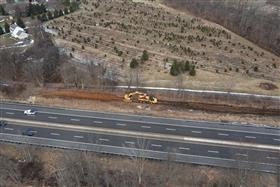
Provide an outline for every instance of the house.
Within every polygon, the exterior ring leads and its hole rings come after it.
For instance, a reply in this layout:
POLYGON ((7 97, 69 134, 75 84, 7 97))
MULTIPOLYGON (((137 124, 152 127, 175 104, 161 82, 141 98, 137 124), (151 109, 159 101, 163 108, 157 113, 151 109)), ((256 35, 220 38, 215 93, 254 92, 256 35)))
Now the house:
POLYGON ((24 29, 15 24, 12 24, 10 27, 11 36, 18 39, 22 40, 28 38, 29 35, 26 33, 24 29))

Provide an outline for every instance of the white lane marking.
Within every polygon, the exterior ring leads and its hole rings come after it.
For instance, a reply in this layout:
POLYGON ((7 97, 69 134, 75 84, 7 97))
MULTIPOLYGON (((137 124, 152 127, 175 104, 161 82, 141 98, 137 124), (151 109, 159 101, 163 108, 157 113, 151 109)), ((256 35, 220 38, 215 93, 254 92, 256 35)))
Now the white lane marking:
POLYGON ((248 155, 247 154, 237 153, 235 154, 238 156, 242 156, 247 157, 248 155))
POLYGON ((61 134, 57 133, 49 133, 54 136, 59 136, 61 134))
POLYGON ((3 128, 6 130, 13 131, 15 129, 11 128, 3 128))
POLYGON ((78 119, 73 118, 69 120, 73 121, 80 121, 80 119, 79 119, 78 119))
POLYGON ((57 117, 51 116, 47 117, 50 119, 57 119, 57 117))
POLYGON ((151 146, 156 147, 162 147, 162 145, 156 144, 151 144, 151 146))
POLYGON ((141 128, 145 128, 148 129, 152 127, 148 126, 141 126, 141 128))
POLYGON ((108 142, 109 140, 110 139, 99 138, 100 141, 104 141, 108 142))
POLYGON ((129 144, 133 144, 134 146, 135 142, 129 141, 125 141, 125 143, 129 144))
MULTIPOLYGON (((272 135, 277 136, 280 134, 276 133, 270 133, 254 131, 249 132, 249 131, 242 130, 228 129, 216 127, 207 127, 205 126, 201 127, 187 124, 189 125, 185 128, 189 128, 207 129, 212 130, 225 130, 231 132, 249 133, 253 134, 272 135)), ((171 126, 169 125, 180 127, 182 127, 182 125, 178 125, 173 123, 171 123, 153 122, 136 120, 120 119, 119 120, 119 121, 128 122, 151 124, 162 125, 171 126)), ((101 117, 86 115, 71 114, 72 117, 93 118, 100 119, 105 120, 103 119, 110 120, 116 120, 115 118, 105 117, 101 117)), ((183 120, 177 119, 177 121, 191 122, 198 123, 208 123, 219 124, 220 122, 203 121, 187 120, 183 120)), ((50 112, 40 111, 40 113, 49 114, 59 115, 66 116, 71 116, 64 113, 54 112, 50 112)), ((5 108, 7 107, 1 109, 11 110, 20 111, 22 112, 22 110, 11 108, 5 108)), ((93 111, 81 110, 76 110, 68 109, 66 110, 73 111, 81 111, 91 112, 93 111)), ((169 118, 145 116, 150 118, 169 119, 169 118)), ((103 114, 110 114, 115 115, 115 113, 100 113, 103 114)), ((134 116, 138 117, 140 116, 134 115, 125 115, 128 116, 134 116)), ((276 141, 280 141, 280 138, 279 140, 276 141)))
POLYGON ((265 158, 269 159, 276 160, 280 158, 274 157, 269 157, 269 156, 265 158))
POLYGON ((229 134, 222 133, 218 133, 219 136, 229 136, 229 134))
POLYGON ((245 138, 252 139, 256 139, 256 137, 252 136, 245 136, 245 138))
POLYGON ((122 123, 116 123, 117 126, 126 126, 126 124, 122 123))
POLYGON ((208 150, 209 153, 213 153, 218 154, 219 152, 220 151, 208 150))
POLYGON ((29 132, 33 133, 37 133, 37 131, 35 130, 30 130, 29 132))
POLYGON ((6 112, 6 114, 10 115, 14 115, 16 113, 10 112, 6 112))
POLYGON ((280 139, 273 139, 276 141, 280 141, 280 139))
POLYGON ((191 131, 192 133, 201 134, 203 132, 199 131, 191 131))
POLYGON ((104 122, 98 121, 94 121, 94 123, 101 124, 104 122))
POLYGON ((190 148, 183 147, 179 147, 180 150, 190 150, 190 148))
MULTIPOLYGON (((124 135, 127 137, 128 135, 132 136, 150 138, 159 138, 159 135, 149 133, 130 131, 123 131, 112 129, 103 129, 92 127, 84 126, 80 126, 70 125, 57 123, 30 121, 32 120, 19 120, 15 119, 3 118, 3 120, 6 120, 10 122, 15 122, 29 124, 36 125, 38 128, 39 126, 44 128, 48 127, 61 128, 65 129, 65 128, 73 130, 86 131, 94 131, 106 133, 116 133, 120 135, 124 135)), ((229 145, 233 146, 244 147, 250 147, 250 149, 259 149, 257 150, 264 149, 270 149, 270 152, 275 152, 279 153, 280 149, 280 146, 251 143, 248 143, 244 142, 241 144, 240 142, 230 141, 224 141, 212 139, 199 138, 189 137, 177 137, 171 137, 169 136, 165 138, 175 139, 178 140, 191 141, 195 144, 207 143, 208 144, 214 144, 219 147, 229 146, 229 145)))
POLYGON ((78 138, 81 139, 85 137, 81 136, 72 136, 75 138, 78 138))
POLYGON ((166 128, 167 131, 176 131, 176 129, 172 128, 166 128))

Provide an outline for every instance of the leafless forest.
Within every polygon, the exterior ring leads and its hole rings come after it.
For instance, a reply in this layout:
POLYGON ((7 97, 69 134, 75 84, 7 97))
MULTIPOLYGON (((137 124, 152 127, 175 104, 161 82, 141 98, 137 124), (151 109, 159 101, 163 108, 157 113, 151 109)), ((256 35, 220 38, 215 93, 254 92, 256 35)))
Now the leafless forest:
POLYGON ((1 145, 0 156, 0 185, 19 187, 33 185, 31 186, 74 187, 90 186, 94 187, 192 187, 277 187, 277 176, 263 173, 262 174, 243 169, 231 169, 215 168, 192 165, 186 165, 172 162, 172 154, 169 161, 162 162, 131 157, 132 158, 126 158, 115 156, 95 154, 96 153, 61 150, 34 147, 26 145, 1 145))
POLYGON ((215 22, 222 25, 244 37, 254 42, 260 46, 264 48, 268 49, 276 54, 280 55, 280 4, 278 0, 231 0, 217 1, 205 0, 201 1, 189 0, 167 0, 168 4, 185 9, 197 15, 205 18, 215 22))

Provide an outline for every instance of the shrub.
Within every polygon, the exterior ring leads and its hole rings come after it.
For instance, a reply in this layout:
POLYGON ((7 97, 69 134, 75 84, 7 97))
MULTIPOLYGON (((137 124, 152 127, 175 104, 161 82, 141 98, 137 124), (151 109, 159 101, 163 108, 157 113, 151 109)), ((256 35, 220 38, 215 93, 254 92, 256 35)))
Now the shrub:
POLYGON ((141 61, 144 62, 148 60, 149 59, 149 55, 147 51, 145 50, 144 49, 142 56, 141 57, 141 61))
POLYGON ((172 65, 170 70, 170 74, 173 76, 175 76, 179 75, 179 74, 184 72, 184 67, 182 63, 180 61, 180 63, 176 60, 175 59, 172 65))
POLYGON ((184 71, 189 71, 190 69, 190 65, 189 61, 187 61, 185 62, 184 71))
POLYGON ((195 76, 196 74, 195 66, 192 66, 190 71, 189 74, 191 76, 195 76))
POLYGON ((134 69, 138 67, 139 65, 138 61, 134 58, 133 58, 130 63, 130 68, 134 69))

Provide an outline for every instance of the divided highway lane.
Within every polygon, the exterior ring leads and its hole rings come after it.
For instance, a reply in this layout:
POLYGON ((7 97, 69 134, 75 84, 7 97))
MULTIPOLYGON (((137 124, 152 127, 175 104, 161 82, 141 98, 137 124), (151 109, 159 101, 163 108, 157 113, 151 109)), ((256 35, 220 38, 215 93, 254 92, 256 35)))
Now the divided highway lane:
MULTIPOLYGON (((22 109, 6 109, 1 109, 1 114, 3 118, 8 118, 26 120, 61 123, 66 124, 78 125, 112 129, 127 130, 131 131, 153 133, 183 136, 201 138, 213 139, 230 141, 251 143, 271 145, 280 145, 280 129, 271 129, 261 128, 254 131, 249 127, 247 127, 245 131, 244 127, 232 129, 231 125, 223 126, 221 124, 219 128, 201 126, 197 122, 194 127, 186 122, 185 121, 186 125, 171 124, 154 122, 138 121, 129 120, 121 119, 104 118, 92 116, 88 116, 73 114, 68 115, 66 109, 64 113, 60 113, 49 111, 40 110, 36 116, 28 116, 24 115, 22 109), (261 129, 265 132, 259 132, 260 129, 261 129), (227 127, 231 127, 228 130, 227 127)), ((208 123, 206 122, 200 122, 203 123, 208 123)), ((252 128, 256 129, 256 127, 252 128)), ((180 120, 177 121, 181 122, 180 120)))
MULTIPOLYGON (((112 146, 128 148, 132 148, 143 149, 162 152, 186 155, 194 155, 199 157, 212 158, 223 160, 228 160, 226 159, 241 161, 246 161, 258 163, 266 165, 276 165, 280 166, 279 152, 264 150, 259 150, 240 148, 236 148, 212 145, 201 144, 191 143, 187 143, 167 141, 158 140, 154 139, 138 139, 134 137, 130 137, 97 133, 92 133, 76 131, 56 129, 50 128, 41 128, 37 127, 32 129, 35 133, 34 137, 38 137, 50 139, 61 140, 65 140, 69 141, 103 145, 106 146, 112 146)), ((30 128, 29 126, 18 125, 14 124, 9 124, 8 126, 1 129, 1 133, 10 134, 21 135, 22 132, 30 128)))

